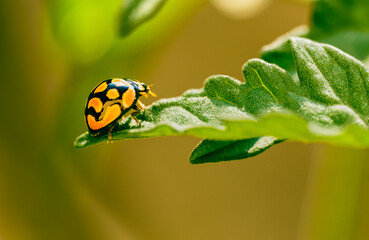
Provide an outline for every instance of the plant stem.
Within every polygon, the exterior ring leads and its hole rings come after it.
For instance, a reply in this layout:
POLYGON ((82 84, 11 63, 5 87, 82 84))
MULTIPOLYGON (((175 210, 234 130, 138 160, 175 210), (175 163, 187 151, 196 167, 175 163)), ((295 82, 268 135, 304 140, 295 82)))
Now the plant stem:
POLYGON ((358 226, 365 226, 361 223, 362 215, 362 209, 365 209, 363 201, 365 185, 368 185, 367 176, 368 172, 369 154, 368 150, 346 148, 320 145, 318 147, 318 155, 313 156, 312 166, 310 176, 307 183, 307 190, 304 204, 303 204, 299 234, 298 239, 303 240, 349 240, 360 239, 358 226))

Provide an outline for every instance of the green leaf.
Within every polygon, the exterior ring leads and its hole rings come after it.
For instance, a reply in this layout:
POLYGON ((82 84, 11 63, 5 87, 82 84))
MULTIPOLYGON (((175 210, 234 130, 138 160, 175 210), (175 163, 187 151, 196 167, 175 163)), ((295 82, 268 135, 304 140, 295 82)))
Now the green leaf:
MULTIPOLYGON (((280 139, 288 139, 306 142, 327 142, 337 144, 360 147, 369 146, 368 116, 369 112, 368 92, 369 88, 369 73, 359 61, 332 46, 318 43, 302 38, 291 38, 289 42, 293 55, 299 82, 295 82, 290 74, 279 67, 259 59, 252 59, 244 65, 245 84, 227 76, 215 76, 208 78, 203 89, 191 90, 184 93, 181 97, 159 100, 136 117, 142 122, 139 128, 130 117, 113 129, 113 140, 148 137, 175 135, 188 135, 215 140, 238 140, 266 136, 273 136, 280 139)), ((86 147, 107 140, 107 136, 94 137, 87 133, 78 138, 75 143, 75 147, 86 147)))
POLYGON ((141 24, 151 18, 159 11, 166 1, 167 0, 125 0, 123 6, 122 13, 120 21, 120 33, 123 37, 128 35, 136 28, 141 24))
POLYGON ((352 55, 362 61, 369 67, 369 33, 367 28, 369 24, 369 19, 366 13, 364 17, 362 14, 357 15, 356 12, 360 11, 364 8, 368 8, 369 4, 365 4, 360 0, 345 1, 339 0, 332 1, 330 0, 321 0, 316 2, 313 10, 311 24, 311 30, 306 26, 299 27, 280 37, 272 43, 264 47, 261 52, 261 58, 268 62, 276 64, 289 72, 297 83, 299 82, 291 49, 289 47, 288 39, 292 36, 303 36, 324 43, 330 44, 352 55), (348 11, 345 10, 347 6, 348 11))
POLYGON ((345 31, 343 32, 338 32, 334 34, 330 35, 323 36, 318 39, 321 42, 330 44, 348 53, 358 59, 364 62, 368 59, 369 53, 369 32, 351 31, 345 31))
POLYGON ((351 31, 341 31, 328 35, 312 36, 309 29, 305 26, 302 26, 282 36, 272 43, 263 47, 260 55, 262 59, 268 62, 276 64, 286 70, 293 75, 296 74, 292 53, 289 47, 288 39, 292 36, 305 37, 335 46, 336 47, 364 62, 364 63, 368 62, 369 50, 369 32, 351 31))
POLYGON ((219 141, 209 140, 205 139, 195 148, 190 157, 191 163, 196 164, 211 162, 227 161, 232 160, 236 160, 255 156, 258 154, 263 152, 272 146, 278 143, 284 141, 278 139, 274 137, 263 137, 259 138, 252 138, 234 141, 219 141))
POLYGON ((314 3, 314 10, 311 17, 311 27, 313 35, 317 36, 322 35, 331 35, 339 31, 369 31, 369 5, 367 0, 319 0, 314 3))
POLYGON ((286 70, 292 75, 296 75, 296 70, 291 50, 290 45, 287 41, 292 37, 306 37, 309 33, 310 29, 306 26, 300 26, 281 36, 269 45, 264 46, 261 50, 260 57, 264 60, 270 63, 273 63, 286 70))
POLYGON ((369 55, 369 13, 369 5, 367 0, 320 0, 314 2, 314 5, 311 18, 311 24, 310 28, 304 26, 297 28, 286 34, 280 37, 272 43, 263 48, 261 54, 261 58, 267 61, 278 65, 291 73, 294 71, 294 64, 292 60, 292 54, 288 46, 288 37, 295 36, 305 37, 317 41, 335 46, 358 59, 366 62, 369 55))

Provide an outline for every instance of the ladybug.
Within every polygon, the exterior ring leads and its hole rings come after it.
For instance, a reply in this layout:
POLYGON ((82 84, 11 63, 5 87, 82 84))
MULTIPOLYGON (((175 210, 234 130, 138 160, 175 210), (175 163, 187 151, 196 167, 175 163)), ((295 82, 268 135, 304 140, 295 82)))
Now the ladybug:
POLYGON ((111 132, 116 123, 127 113, 131 110, 134 110, 131 114, 139 126, 141 124, 135 116, 146 106, 142 102, 138 100, 140 96, 148 97, 149 93, 152 97, 157 95, 150 91, 150 86, 148 86, 135 80, 118 78, 114 78, 103 81, 94 87, 88 97, 85 108, 85 121, 90 133, 95 136, 108 132, 108 139, 111 140, 111 132))

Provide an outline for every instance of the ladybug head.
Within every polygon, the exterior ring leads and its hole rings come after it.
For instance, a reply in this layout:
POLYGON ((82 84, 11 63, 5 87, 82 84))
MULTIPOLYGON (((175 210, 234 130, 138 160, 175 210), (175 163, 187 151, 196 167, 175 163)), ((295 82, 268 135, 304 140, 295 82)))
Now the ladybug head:
POLYGON ((148 98, 148 94, 154 97, 157 97, 157 95, 150 90, 150 87, 154 85, 152 84, 148 86, 144 83, 140 83, 140 85, 143 87, 139 89, 140 93, 140 94, 147 98, 148 98))

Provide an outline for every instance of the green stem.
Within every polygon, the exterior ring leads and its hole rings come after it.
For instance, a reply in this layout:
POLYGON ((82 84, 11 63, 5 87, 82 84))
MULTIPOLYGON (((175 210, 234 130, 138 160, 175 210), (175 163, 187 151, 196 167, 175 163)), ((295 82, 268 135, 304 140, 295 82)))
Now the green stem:
POLYGON ((318 155, 313 159, 311 173, 310 177, 307 184, 307 191, 302 211, 301 226, 299 233, 298 239, 303 240, 348 240, 361 239, 358 233, 361 232, 359 228, 366 224, 362 224, 362 209, 365 208, 363 200, 364 194, 364 188, 368 183, 367 178, 369 158, 369 154, 368 150, 349 149, 350 148, 328 146, 324 147, 319 146, 318 155))

